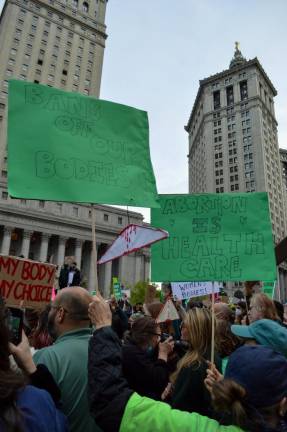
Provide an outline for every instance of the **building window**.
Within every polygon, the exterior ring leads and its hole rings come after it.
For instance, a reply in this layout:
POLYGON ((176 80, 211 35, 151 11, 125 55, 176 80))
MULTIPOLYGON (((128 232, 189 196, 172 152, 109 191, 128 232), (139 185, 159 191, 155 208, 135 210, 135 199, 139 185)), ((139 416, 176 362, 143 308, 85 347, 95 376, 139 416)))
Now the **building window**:
POLYGON ((226 88, 226 94, 227 102, 227 106, 233 105, 234 103, 234 99, 233 86, 230 86, 226 88))
POLYGON ((106 223, 109 219, 109 215, 108 214, 104 214, 103 217, 104 221, 106 221, 106 223))
POLYGON ((83 2, 82 11, 86 13, 88 13, 89 9, 89 6, 87 2, 83 2))
POLYGON ((7 171, 6 170, 2 170, 1 174, 3 178, 7 178, 7 171))
POLYGON ((10 51, 10 52, 12 55, 16 55, 17 51, 16 49, 12 48, 10 51))
POLYGON ((220 108, 220 91, 217 91, 213 92, 213 98, 214 110, 220 108))
POLYGON ((63 69, 62 74, 65 76, 67 76, 67 70, 63 69))
POLYGON ((243 81, 241 82, 240 83, 240 91, 241 101, 248 99, 248 94, 247 81, 243 81))
POLYGON ((73 207, 73 216, 79 217, 78 216, 79 211, 78 207, 73 207))
POLYGON ((77 9, 78 7, 78 0, 72 0, 72 8, 77 9))
POLYGON ((122 217, 118 217, 118 224, 121 225, 122 225, 123 221, 123 218, 122 217))
POLYGON ((43 60, 39 59, 38 58, 37 64, 39 65, 43 65, 43 60))
POLYGON ((62 204, 60 203, 56 203, 57 207, 57 208, 60 214, 62 211, 62 204))
POLYGON ((3 200, 7 200, 8 198, 8 192, 4 191, 2 191, 2 198, 3 200))

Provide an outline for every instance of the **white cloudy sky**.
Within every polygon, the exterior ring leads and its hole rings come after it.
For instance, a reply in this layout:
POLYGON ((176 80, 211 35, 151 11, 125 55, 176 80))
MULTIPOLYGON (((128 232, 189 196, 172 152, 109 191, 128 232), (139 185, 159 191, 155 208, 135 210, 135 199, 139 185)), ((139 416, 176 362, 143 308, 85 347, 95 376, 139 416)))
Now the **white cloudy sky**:
MULTIPOLYGON (((243 54, 248 60, 257 56, 278 92, 275 102, 280 147, 287 148, 287 97, 286 52, 287 30, 286 22, 287 8, 287 0, 199 0, 108 0, 106 20, 108 37, 106 44, 101 93, 101 98, 133 106, 148 111, 150 124, 150 149, 159 193, 183 193, 188 191, 188 166, 187 162, 188 144, 187 134, 184 130, 197 92, 199 80, 227 68, 234 51, 234 41, 238 40, 243 54)), ((148 221, 148 211, 144 211, 148 221)), ((0 0, 0 9, 4 1, 0 0)))

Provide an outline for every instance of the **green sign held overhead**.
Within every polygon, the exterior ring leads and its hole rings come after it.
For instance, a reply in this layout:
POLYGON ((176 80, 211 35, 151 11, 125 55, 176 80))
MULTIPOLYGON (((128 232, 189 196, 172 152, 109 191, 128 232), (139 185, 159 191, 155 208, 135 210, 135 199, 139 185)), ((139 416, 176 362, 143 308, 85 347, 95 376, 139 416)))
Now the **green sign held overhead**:
POLYGON ((116 283, 113 285, 113 289, 114 295, 116 299, 116 300, 120 300, 122 297, 122 292, 120 283, 116 283))
POLYGON ((157 190, 149 150, 149 130, 147 113, 134 108, 74 93, 69 93, 50 87, 21 81, 11 80, 9 86, 8 141, 8 190, 11 197, 60 201, 128 205, 148 207, 158 206, 157 190))
POLYGON ((274 251, 268 205, 267 193, 253 193, 237 194, 160 195, 160 209, 152 209, 151 216, 151 225, 167 230, 170 237, 152 246, 152 280, 180 282, 187 281, 225 281, 260 280, 276 280, 276 271, 274 251))

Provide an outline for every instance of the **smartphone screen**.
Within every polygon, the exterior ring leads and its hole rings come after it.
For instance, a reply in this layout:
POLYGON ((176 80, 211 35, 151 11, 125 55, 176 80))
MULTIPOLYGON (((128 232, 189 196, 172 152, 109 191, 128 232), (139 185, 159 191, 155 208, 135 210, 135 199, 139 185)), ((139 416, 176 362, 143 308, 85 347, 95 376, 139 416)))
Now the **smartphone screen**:
POLYGON ((13 308, 8 308, 8 310, 9 310, 7 319, 8 321, 8 325, 10 336, 10 340, 13 344, 18 345, 21 341, 22 337, 23 319, 23 312, 21 309, 13 308))

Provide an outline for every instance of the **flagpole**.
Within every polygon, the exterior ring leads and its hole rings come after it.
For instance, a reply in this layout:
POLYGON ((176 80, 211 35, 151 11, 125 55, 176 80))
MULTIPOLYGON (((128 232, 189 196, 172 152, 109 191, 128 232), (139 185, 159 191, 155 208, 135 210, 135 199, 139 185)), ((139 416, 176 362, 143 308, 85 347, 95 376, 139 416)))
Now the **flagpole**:
POLYGON ((214 306, 215 302, 214 289, 214 281, 212 281, 212 299, 211 312, 212 324, 211 343, 211 363, 214 364, 214 360, 215 342, 215 315, 214 306))
POLYGON ((94 266, 95 278, 95 285, 94 288, 98 296, 100 293, 99 294, 98 284, 97 265, 97 257, 96 238, 96 210, 94 204, 91 204, 91 213, 92 219, 91 217, 92 223, 92 255, 93 259, 92 261, 94 266))

